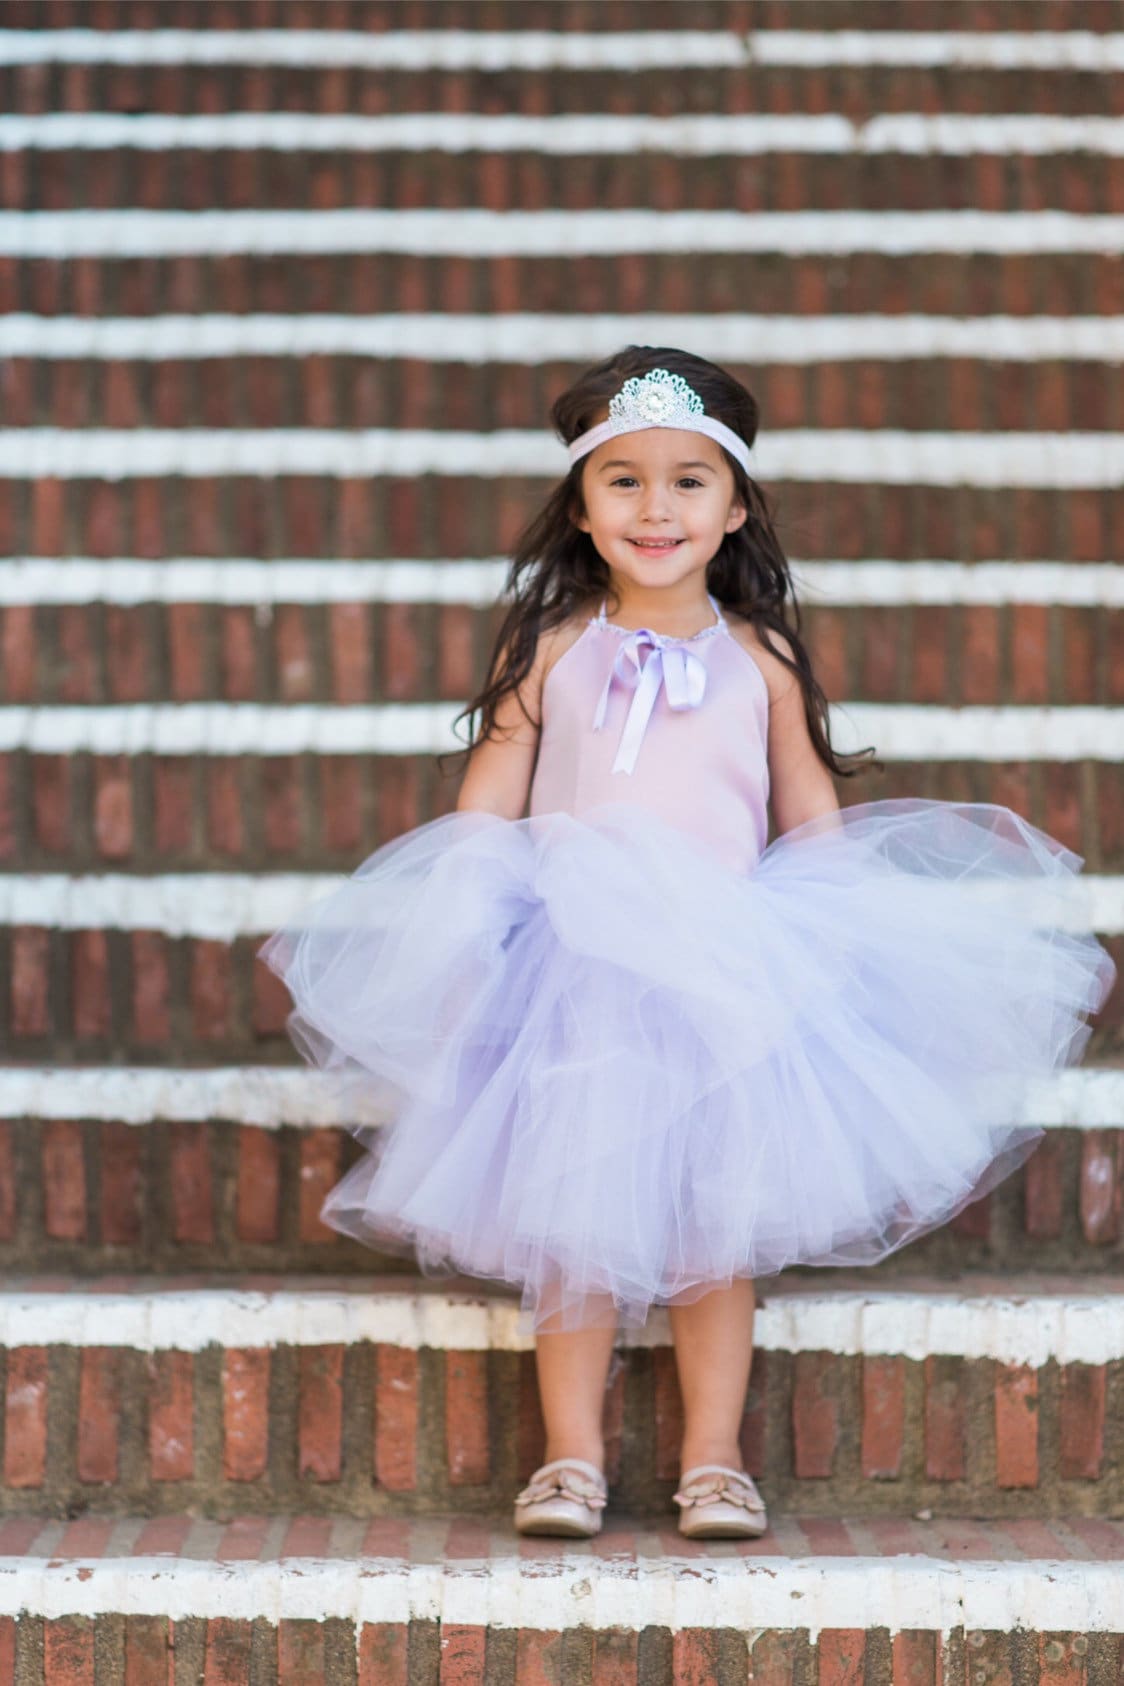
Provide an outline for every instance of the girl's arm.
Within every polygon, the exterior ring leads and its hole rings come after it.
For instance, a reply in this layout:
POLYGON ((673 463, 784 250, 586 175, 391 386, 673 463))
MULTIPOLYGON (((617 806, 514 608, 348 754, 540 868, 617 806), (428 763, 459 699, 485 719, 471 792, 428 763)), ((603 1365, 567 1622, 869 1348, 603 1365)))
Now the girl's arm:
MULTIPOLYGON (((809 733, 804 711, 803 690, 796 676, 777 659, 763 661, 770 694, 768 753, 770 780, 770 802, 777 834, 782 834, 808 820, 840 809, 831 772, 817 754, 809 733)), ((769 630, 771 644, 781 636, 769 630)))
MULTIPOLYGON (((538 749, 539 731, 526 716, 515 692, 507 692, 496 709, 496 731, 502 735, 481 741, 472 749, 457 798, 456 810, 489 812, 511 820, 522 817, 528 798, 538 749)), ((539 718, 543 660, 551 640, 541 638, 531 669, 518 691, 532 717, 539 718)))

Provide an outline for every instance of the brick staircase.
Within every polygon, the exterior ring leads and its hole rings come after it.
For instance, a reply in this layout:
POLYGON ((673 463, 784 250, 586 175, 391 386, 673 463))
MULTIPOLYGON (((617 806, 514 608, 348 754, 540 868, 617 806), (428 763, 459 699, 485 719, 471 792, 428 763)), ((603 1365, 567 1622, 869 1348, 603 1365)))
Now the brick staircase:
POLYGON ((828 694, 888 764, 860 793, 1005 801, 1083 854, 1096 929, 1124 967, 1120 497, 1124 411, 1124 5, 1050 0, 693 0, 430 0, 6 0, 0 25, 0 1013, 0 1684, 273 1686, 745 1685, 1104 1686, 1124 1680, 1124 990, 1105 1004, 1083 1066, 1034 1098, 1048 1137, 1026 1168, 950 1226, 867 1273, 797 1273, 764 1285, 742 1449, 770 1504, 771 1532, 755 1544, 681 1541, 671 1512, 680 1405, 664 1315, 621 1340, 604 1405, 614 1506, 597 1541, 517 1540, 509 1501, 543 1452, 532 1359, 512 1297, 470 1280, 436 1283, 325 1230, 318 1205, 356 1151, 284 1038, 285 1001, 253 951, 286 912, 391 836, 453 807, 457 785, 434 762, 492 647, 506 550, 562 464, 542 419, 568 373, 625 341, 687 344, 743 372, 763 404, 759 463, 805 594, 807 640, 828 694))

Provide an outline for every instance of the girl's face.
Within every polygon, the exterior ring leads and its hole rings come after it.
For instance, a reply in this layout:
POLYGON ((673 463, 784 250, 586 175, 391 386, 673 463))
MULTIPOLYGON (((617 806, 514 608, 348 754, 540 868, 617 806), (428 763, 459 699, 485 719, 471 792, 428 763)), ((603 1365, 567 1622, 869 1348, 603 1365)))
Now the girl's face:
POLYGON ((654 426, 603 441, 585 460, 582 484, 586 513, 574 518, 579 529, 588 532, 615 579, 622 577, 643 591, 674 585, 704 570, 727 534, 745 522, 747 509, 736 499, 733 474, 718 444, 702 433, 654 426))

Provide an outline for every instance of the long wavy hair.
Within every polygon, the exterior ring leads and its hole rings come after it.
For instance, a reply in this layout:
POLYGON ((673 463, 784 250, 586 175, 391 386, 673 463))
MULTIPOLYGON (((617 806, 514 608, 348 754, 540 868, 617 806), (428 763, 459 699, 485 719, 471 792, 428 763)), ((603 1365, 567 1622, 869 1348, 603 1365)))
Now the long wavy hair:
MULTIPOLYGON (((585 514, 582 479, 586 457, 576 462, 517 538, 504 591, 511 604, 498 631, 484 687, 455 718, 454 727, 467 716, 472 734, 464 750, 449 753, 466 758, 478 742, 503 735, 495 717, 504 695, 515 690, 524 716, 538 729, 519 688, 531 669, 540 634, 573 617, 595 597, 613 596, 609 567, 573 517, 585 514)), ((777 633, 780 640, 762 640, 799 679, 811 742, 831 773, 846 778, 882 765, 871 746, 850 755, 839 755, 831 745, 828 706, 800 636, 801 614, 788 567, 763 490, 725 450, 734 479, 736 497, 748 513, 739 529, 726 533, 706 568, 706 588, 724 606, 753 623, 759 634, 777 633)), ((596 423, 625 380, 661 367, 684 378, 700 396, 707 414, 721 420, 752 447, 759 427, 759 407, 747 387, 709 360, 677 348, 629 345, 582 373, 551 405, 551 424, 566 445, 596 423)))

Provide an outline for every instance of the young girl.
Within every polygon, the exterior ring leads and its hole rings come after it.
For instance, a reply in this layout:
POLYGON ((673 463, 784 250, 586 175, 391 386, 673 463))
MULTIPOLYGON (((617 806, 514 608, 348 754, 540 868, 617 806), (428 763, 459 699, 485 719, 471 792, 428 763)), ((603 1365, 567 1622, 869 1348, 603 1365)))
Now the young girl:
POLYGON ((547 1459, 515 1501, 520 1531, 593 1535, 606 1500, 600 1414, 617 1323, 642 1324, 652 1303, 667 1304, 685 1410, 678 1523, 684 1534, 759 1535, 766 1512, 737 1450, 751 1355, 755 1278, 790 1266, 871 1263, 945 1221, 1024 1161, 1043 1133, 1024 1119, 1025 1086, 1080 1056, 1116 969, 1070 904, 1082 858, 1002 806, 905 798, 839 806, 832 775, 854 776, 830 745, 826 702, 802 644, 788 567, 749 467, 758 414, 750 393, 723 369, 683 351, 632 346, 585 373, 552 407, 572 466, 519 543, 508 584, 513 599, 496 646, 457 808, 380 847, 346 884, 262 948, 296 1003, 289 1027, 306 1056, 382 1094, 392 1122, 357 1134, 368 1150, 327 1198, 323 1216, 338 1229, 416 1259, 424 1273, 466 1272, 516 1286, 533 1323, 547 1459), (777 836, 767 845, 767 797, 777 836))

